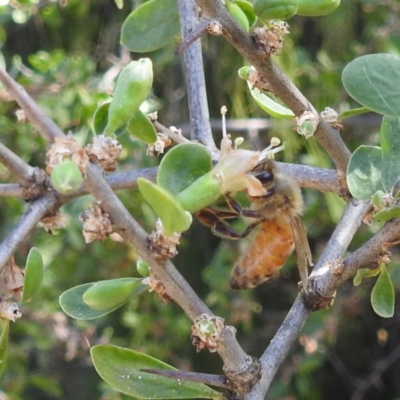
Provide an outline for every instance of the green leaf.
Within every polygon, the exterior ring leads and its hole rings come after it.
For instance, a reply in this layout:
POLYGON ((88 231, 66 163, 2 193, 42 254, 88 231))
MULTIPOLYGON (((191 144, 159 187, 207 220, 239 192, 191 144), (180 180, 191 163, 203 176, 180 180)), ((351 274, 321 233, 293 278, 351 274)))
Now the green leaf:
POLYGON ((157 139, 157 134, 153 124, 151 123, 149 119, 142 111, 138 110, 133 117, 129 122, 126 129, 127 132, 136 138, 148 144, 154 144, 157 139))
POLYGON ((202 145, 194 143, 184 143, 173 147, 164 157, 161 162, 158 170, 157 181, 158 184, 173 194, 176 195, 189 186, 196 180, 210 171, 212 167, 212 163, 210 155, 206 148, 202 145))
POLYGON ((285 20, 290 18, 294 16, 297 10, 298 6, 298 0, 253 0, 254 10, 255 14, 265 23, 268 23, 269 20, 285 20))
MULTIPOLYGON (((130 300, 128 299, 122 304, 118 304, 111 307, 107 309, 99 310, 93 309, 86 304, 83 300, 83 295, 91 286, 95 284, 95 283, 88 283, 81 285, 77 286, 66 291, 60 296, 59 301, 61 307, 66 314, 73 318, 80 320, 88 320, 98 318, 110 313, 121 306, 130 300)), ((133 292, 131 297, 132 297, 142 292, 144 290, 149 288, 145 285, 141 285, 133 292)), ((130 279, 137 279, 135 278, 127 278, 130 279)))
POLYGON ((115 346, 109 345, 98 345, 91 348, 91 357, 96 370, 103 380, 117 390, 128 395, 141 399, 182 399, 201 398, 222 399, 221 394, 202 384, 175 379, 142 372, 141 369, 157 369, 176 370, 175 368, 159 360, 145 354, 115 346))
POLYGON ((118 77, 113 93, 113 98, 109 106, 107 125, 104 130, 104 135, 109 136, 115 133, 120 127, 125 127, 135 114, 148 95, 152 86, 153 78, 153 69, 151 60, 148 58, 142 58, 136 61, 132 61, 122 69, 118 77))
POLYGON ((141 283, 141 278, 121 278, 119 279, 115 279, 96 282, 89 287, 82 296, 82 300, 91 308, 95 310, 106 310, 110 308, 119 307, 129 301, 137 288, 141 283))
POLYGON ((99 135, 103 132, 107 124, 108 118, 108 111, 111 101, 109 101, 99 106, 96 110, 93 117, 93 125, 95 133, 99 135))
POLYGON ((257 18, 254 12, 252 3, 250 1, 246 0, 235 0, 231 2, 234 3, 238 5, 246 15, 250 26, 251 26, 255 23, 257 18))
POLYGON ((177 0, 151 0, 137 7, 126 19, 122 26, 121 37, 121 43, 132 52, 141 53, 150 52, 158 49, 169 43, 176 38, 180 36, 179 19, 179 15, 177 5, 177 0))
POLYGON ((394 117, 398 117, 400 113, 400 57, 394 55, 384 54, 371 54, 357 58, 345 67, 342 74, 342 81, 345 88, 351 97, 364 106, 378 113, 394 117))
POLYGON ((374 216, 374 220, 384 222, 395 218, 400 217, 400 206, 392 206, 394 207, 389 207, 382 210, 375 214, 374 216))
POLYGON ((396 118, 384 116, 381 126, 380 132, 380 136, 382 159, 382 165, 381 169, 382 181, 383 186, 386 192, 391 192, 393 187, 400 175, 400 118, 396 118))
POLYGON ((370 278, 376 276, 381 272, 381 268, 377 267, 379 268, 371 269, 361 268, 357 270, 357 273, 353 279, 353 282, 354 286, 359 286, 361 283, 363 279, 370 278))
POLYGON ((338 120, 344 120, 344 119, 359 115, 365 114, 366 113, 371 112, 371 110, 365 107, 361 107, 357 108, 349 110, 343 112, 338 116, 338 120))
POLYGON ((30 300, 39 289, 42 283, 44 275, 44 266, 42 257, 39 251, 35 248, 31 248, 28 255, 26 263, 25 271, 24 285, 23 296, 22 301, 26 301, 30 300))
POLYGON ((360 146, 351 156, 347 171, 347 181, 350 192, 355 198, 362 200, 371 200, 372 196, 379 190, 383 189, 381 178, 381 151, 380 147, 370 146, 360 146))
POLYGON ((225 3, 227 9, 232 16, 241 27, 247 32, 248 32, 250 28, 250 24, 246 14, 241 8, 238 4, 231 2, 229 0, 225 3))
POLYGON ((52 185, 59 193, 64 194, 69 194, 75 191, 82 183, 84 179, 80 170, 78 166, 74 162, 69 159, 65 159, 62 163, 59 164, 54 167, 51 173, 50 180, 52 185))
POLYGON ((0 377, 2 376, 5 366, 8 341, 9 331, 9 327, 10 321, 7 319, 0 319, 0 377))
POLYGON ((156 184, 143 178, 138 178, 138 187, 143 196, 153 209, 162 222, 166 235, 169 236, 176 232, 182 232, 186 230, 190 227, 192 221, 191 217, 182 207, 170 192, 156 184))
POLYGON ((384 318, 391 318, 394 314, 394 308, 395 296, 393 284, 389 275, 387 269, 385 265, 383 265, 381 273, 379 276, 371 293, 371 304, 376 314, 384 318))
POLYGON ((117 8, 122 9, 123 7, 123 0, 114 0, 117 7, 117 8))
POLYGON ((294 113, 288 108, 281 105, 273 100, 268 96, 263 93, 257 88, 252 88, 252 85, 248 82, 249 89, 252 96, 260 108, 270 115, 276 118, 294 118, 294 113))

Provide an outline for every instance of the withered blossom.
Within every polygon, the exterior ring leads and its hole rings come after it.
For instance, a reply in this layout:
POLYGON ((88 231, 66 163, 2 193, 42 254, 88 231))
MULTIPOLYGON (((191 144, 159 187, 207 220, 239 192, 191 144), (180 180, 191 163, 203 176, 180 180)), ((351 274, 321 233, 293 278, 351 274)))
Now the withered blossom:
POLYGON ((57 234, 58 230, 65 228, 65 224, 62 216, 59 210, 55 211, 55 212, 48 214, 44 217, 40 221, 43 226, 44 230, 48 233, 55 234, 57 234))
POLYGON ((105 171, 114 171, 116 167, 116 162, 121 152, 122 148, 121 144, 115 139, 102 135, 93 137, 93 142, 87 145, 85 149, 89 158, 91 162, 98 164, 105 171))
POLYGON ((156 230, 151 233, 148 238, 149 244, 150 249, 153 253, 154 258, 160 261, 163 260, 175 257, 178 253, 176 247, 179 243, 180 237, 180 233, 176 232, 169 236, 165 236, 164 229, 162 223, 159 218, 156 222, 156 230))
POLYGON ((155 143, 151 145, 148 146, 146 154, 149 156, 157 156, 164 153, 165 148, 169 147, 172 143, 171 139, 167 136, 161 133, 157 133, 157 139, 155 143))
POLYGON ((69 135, 66 137, 56 137, 53 143, 47 152, 46 158, 47 158, 46 172, 50 174, 54 167, 62 163, 65 159, 69 159, 76 164, 82 173, 83 175, 85 172, 86 166, 89 161, 89 158, 84 149, 81 148, 75 139, 74 139, 69 135))
POLYGON ((104 211, 100 206, 101 202, 98 203, 90 207, 80 215, 80 219, 83 223, 83 233, 86 243, 90 243, 95 240, 104 241, 112 232, 112 224, 109 217, 109 214, 104 211))
POLYGON ((154 277, 149 276, 151 277, 147 277, 142 280, 142 283, 149 286, 149 292, 153 292, 153 291, 159 295, 164 302, 165 304, 169 304, 171 299, 169 295, 166 292, 165 287, 161 282, 161 281, 154 277))
POLYGON ((313 112, 309 111, 304 111, 300 116, 295 118, 296 120, 297 129, 296 129, 298 134, 302 135, 307 139, 313 136, 317 128, 319 122, 319 118, 313 112))
POLYGON ((204 313, 199 316, 194 320, 194 324, 191 328, 192 332, 191 338, 192 340, 192 344, 196 346, 197 352, 204 348, 208 348, 210 352, 215 352, 219 349, 220 343, 220 336, 225 326, 223 318, 215 316, 210 316, 204 313))
POLYGON ((289 34, 289 26, 286 22, 282 21, 271 21, 269 27, 264 26, 264 27, 254 29, 253 36, 259 48, 267 54, 267 55, 272 54, 279 55, 279 50, 283 47, 284 35, 289 34))
POLYGON ((0 297, 12 297, 14 300, 19 301, 22 299, 23 290, 24 286, 24 281, 25 275, 21 268, 15 263, 14 256, 11 256, 7 264, 0 273, 0 297))

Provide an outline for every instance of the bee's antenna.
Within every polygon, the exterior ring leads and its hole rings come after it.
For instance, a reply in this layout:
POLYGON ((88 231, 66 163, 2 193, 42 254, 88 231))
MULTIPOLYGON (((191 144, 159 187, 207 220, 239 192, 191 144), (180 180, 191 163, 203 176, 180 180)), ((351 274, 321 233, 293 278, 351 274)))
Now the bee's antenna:
POLYGON ((252 139, 251 138, 251 143, 253 147, 254 151, 258 151, 258 149, 256 144, 254 140, 252 139))

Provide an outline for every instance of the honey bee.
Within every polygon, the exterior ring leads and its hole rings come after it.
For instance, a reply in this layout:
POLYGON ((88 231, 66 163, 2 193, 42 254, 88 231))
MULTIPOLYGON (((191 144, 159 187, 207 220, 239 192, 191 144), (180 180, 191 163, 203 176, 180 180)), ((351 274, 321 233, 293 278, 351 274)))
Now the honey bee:
POLYGON ((233 269, 230 284, 232 289, 249 289, 264 283, 272 276, 276 276, 279 270, 295 248, 301 281, 304 289, 306 291, 308 272, 308 267, 312 265, 312 259, 305 228, 300 218, 303 206, 303 202, 299 186, 290 177, 277 173, 273 160, 268 159, 259 162, 251 173, 260 181, 266 191, 265 195, 258 197, 248 196, 251 205, 250 209, 243 209, 229 194, 226 196, 229 210, 223 211, 206 208, 200 211, 197 215, 200 221, 211 228, 212 232, 218 236, 231 239, 241 239, 252 233, 254 237, 247 251, 233 269), (225 220, 239 216, 253 218, 254 222, 250 223, 242 233, 235 232, 225 220))

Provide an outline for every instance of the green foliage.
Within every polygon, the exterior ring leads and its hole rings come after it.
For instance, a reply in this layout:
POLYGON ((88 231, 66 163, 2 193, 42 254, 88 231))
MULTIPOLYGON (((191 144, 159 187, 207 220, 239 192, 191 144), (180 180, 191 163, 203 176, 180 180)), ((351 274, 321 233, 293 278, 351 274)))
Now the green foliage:
POLYGON ((113 92, 113 97, 108 110, 108 117, 107 124, 104 130, 104 135, 108 136, 116 132, 120 128, 127 125, 129 121, 133 118, 135 114, 148 95, 152 86, 153 78, 153 72, 151 59, 143 58, 136 61, 132 61, 121 70, 113 92))
POLYGON ((63 194, 69 194, 75 191, 83 182, 83 177, 81 172, 78 166, 74 162, 69 159, 65 159, 63 162, 55 166, 52 171, 50 178, 52 186, 59 192, 63 194))
POLYGON ((257 16, 264 22, 275 19, 279 20, 283 20, 288 19, 292 17, 296 14, 298 6, 298 0, 253 0, 254 7, 254 11, 257 16))
POLYGON ((180 144, 171 149, 162 160, 159 167, 157 175, 157 183, 164 188, 173 194, 177 195, 192 184, 198 179, 210 171, 212 166, 210 154, 205 147, 199 144, 193 143, 189 143, 185 144, 180 144))
POLYGON ((41 255, 37 248, 31 248, 28 255, 26 263, 25 272, 23 296, 22 301, 27 301, 31 300, 34 295, 38 292, 42 283, 44 275, 44 269, 43 260, 41 255))
POLYGON ((89 283, 74 287, 64 292, 59 298, 60 306, 67 315, 79 320, 87 320, 99 318, 104 316, 119 308, 126 303, 143 290, 143 286, 141 286, 141 279, 133 278, 119 278, 114 280, 108 281, 89 283), (114 298, 116 292, 119 288, 123 288, 123 293, 119 294, 114 298), (89 294, 85 293, 90 289, 89 294))
MULTIPOLYGON (((253 85, 249 80, 248 83, 248 87, 251 94, 254 99, 259 107, 268 114, 273 117, 278 118, 294 118, 294 113, 289 109, 276 102, 272 98, 255 87, 253 85)), ((247 80, 249 75, 250 67, 243 67, 239 69, 238 74, 242 79, 247 80)))
POLYGON ((371 54, 357 58, 346 66, 342 74, 342 78, 343 84, 348 93, 358 102, 371 110, 381 114, 397 118, 400 114, 400 105, 399 101, 400 95, 398 88, 398 82, 400 82, 400 57, 389 54, 371 54))
POLYGON ((143 178, 138 178, 138 186, 143 196, 151 206, 161 221, 166 235, 169 236, 176 232, 181 232, 185 231, 190 227, 192 220, 190 214, 186 212, 170 192, 156 184, 143 178))
POLYGON ((296 14, 300 16, 308 16, 310 17, 323 16, 327 15, 333 12, 340 4, 341 0, 299 0, 297 9, 296 14))
POLYGON ((132 52, 143 53, 150 52, 161 48, 169 43, 178 36, 180 32, 179 23, 179 16, 177 6, 177 0, 150 0, 135 9, 126 19, 122 26, 121 37, 121 43, 132 52))
POLYGON ((366 146, 362 145, 352 154, 347 171, 347 181, 350 192, 356 198, 362 200, 370 200, 377 191, 383 189, 381 174, 382 159, 381 152, 381 148, 374 146, 366 146))
POLYGON ((148 117, 139 109, 133 116, 126 127, 126 131, 133 136, 138 139, 148 144, 154 144, 157 139, 157 134, 155 129, 153 125, 150 121, 148 117))
POLYGON ((174 370, 176 369, 163 362, 148 355, 115 346, 107 345, 98 345, 91 348, 91 354, 94 365, 100 376, 109 384, 114 388, 120 391, 136 398, 159 399, 178 399, 201 398, 221 399, 223 397, 219 393, 201 384, 159 376, 141 371, 144 369, 157 369, 174 370))
POLYGON ((382 317, 387 318, 393 317, 394 313, 394 309, 395 297, 393 284, 387 270, 386 266, 382 264, 381 268, 381 272, 371 293, 371 304, 374 310, 378 315, 382 317))
POLYGON ((234 2, 228 1, 226 2, 226 6, 229 12, 238 23, 244 30, 248 32, 250 28, 250 24, 248 18, 246 14, 239 5, 234 2))
POLYGON ((0 319, 0 377, 2 376, 5 368, 6 361, 6 357, 8 341, 9 331, 9 327, 10 321, 7 319, 0 319))

